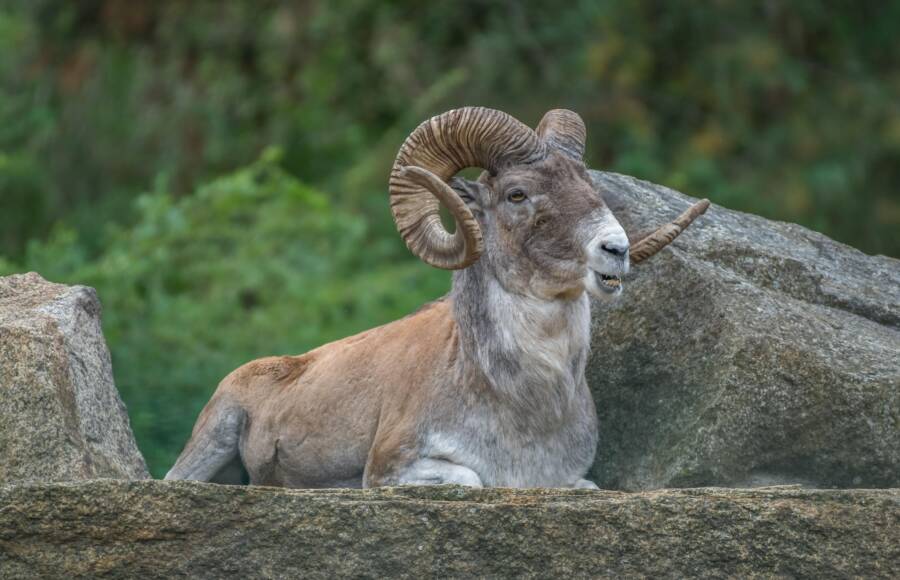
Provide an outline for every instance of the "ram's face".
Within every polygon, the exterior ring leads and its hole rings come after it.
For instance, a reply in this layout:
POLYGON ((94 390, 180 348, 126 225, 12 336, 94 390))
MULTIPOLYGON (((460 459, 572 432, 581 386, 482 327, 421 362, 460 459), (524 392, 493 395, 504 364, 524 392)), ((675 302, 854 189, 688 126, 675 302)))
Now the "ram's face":
POLYGON ((488 260, 497 278, 508 291, 549 299, 576 297, 586 290, 598 298, 607 299, 617 296, 622 289, 620 276, 628 271, 628 240, 623 230, 596 190, 583 164, 560 153, 551 152, 545 158, 530 164, 514 165, 498 170, 495 176, 486 173, 476 182, 455 179, 451 184, 476 217, 482 230, 485 250, 481 260, 488 260))

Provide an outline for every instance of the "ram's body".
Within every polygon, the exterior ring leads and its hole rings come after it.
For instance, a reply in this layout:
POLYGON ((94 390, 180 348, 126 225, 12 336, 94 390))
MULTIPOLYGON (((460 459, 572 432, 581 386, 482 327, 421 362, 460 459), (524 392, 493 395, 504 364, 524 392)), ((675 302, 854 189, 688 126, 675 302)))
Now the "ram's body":
MULTIPOLYGON (((439 483, 523 487, 596 487, 584 478, 593 460, 597 442, 596 412, 584 375, 590 340, 590 293, 603 301, 621 293, 619 276, 629 269, 629 240, 588 176, 581 160, 585 128, 575 113, 551 110, 535 132, 505 114, 484 109, 461 109, 437 117, 419 127, 402 146, 391 179, 391 202, 398 228, 411 250, 431 265, 455 270, 451 294, 403 319, 324 346, 300 356, 259 359, 238 369, 225 378, 200 416, 190 440, 167 478, 230 482, 244 467, 251 483, 295 487, 352 487, 414 483, 439 483), (450 179, 466 165, 489 168, 477 182, 450 179), (436 199, 448 207, 458 225, 451 236, 441 226, 436 199)), ((635 262, 648 257, 671 240, 706 207, 697 207, 633 247, 635 262)))
MULTIPOLYGON (((191 456, 193 448, 224 443, 230 449, 227 457, 202 452, 212 461, 192 463, 195 473, 173 473, 181 478, 229 480, 221 464, 241 459, 254 484, 294 487, 349 487, 445 481, 445 469, 440 478, 418 460, 423 455, 436 461, 473 466, 480 479, 476 483, 467 472, 458 473, 458 482, 496 486, 570 487, 580 482, 591 463, 596 446, 596 414, 579 363, 587 356, 587 296, 546 314, 544 336, 529 336, 520 358, 546 364, 534 377, 518 376, 524 382, 499 392, 493 383, 509 376, 507 368, 497 373, 502 377, 487 378, 463 345, 472 329, 461 329, 455 321, 452 297, 429 304, 411 316, 321 347, 303 355, 265 358, 242 366, 227 377, 201 415, 184 457, 191 456), (236 447, 224 433, 210 432, 213 444, 202 435, 208 422, 225 426, 237 439, 236 447), (465 412, 460 415, 460 401, 465 401, 465 412), (568 324, 574 315, 584 320, 568 324)), ((493 327, 498 335, 513 330, 514 320, 509 325, 493 327)))

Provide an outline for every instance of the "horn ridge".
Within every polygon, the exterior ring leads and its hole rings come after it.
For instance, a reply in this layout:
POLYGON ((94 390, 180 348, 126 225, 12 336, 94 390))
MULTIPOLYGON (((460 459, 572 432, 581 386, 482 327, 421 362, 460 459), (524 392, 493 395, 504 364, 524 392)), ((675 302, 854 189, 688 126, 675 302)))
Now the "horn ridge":
POLYGON ((506 113, 481 107, 464 107, 435 116, 420 124, 406 139, 399 149, 389 180, 391 210, 399 233, 410 250, 427 264, 446 269, 461 269, 473 263, 483 251, 483 241, 477 221, 467 206, 446 182, 460 170, 469 167, 480 167, 493 172, 503 162, 521 162, 544 154, 545 146, 531 129, 506 113), (452 235, 443 228, 439 214, 439 204, 446 206, 456 221, 456 230, 452 235))
POLYGON ((702 199, 687 209, 672 222, 662 226, 633 245, 630 251, 630 259, 633 264, 639 263, 651 257, 670 244, 698 217, 704 213, 710 205, 709 199, 702 199))
POLYGON ((581 117, 575 112, 565 109, 554 109, 546 113, 537 127, 536 133, 544 142, 568 156, 578 161, 582 161, 585 150, 586 136, 586 127, 581 117))

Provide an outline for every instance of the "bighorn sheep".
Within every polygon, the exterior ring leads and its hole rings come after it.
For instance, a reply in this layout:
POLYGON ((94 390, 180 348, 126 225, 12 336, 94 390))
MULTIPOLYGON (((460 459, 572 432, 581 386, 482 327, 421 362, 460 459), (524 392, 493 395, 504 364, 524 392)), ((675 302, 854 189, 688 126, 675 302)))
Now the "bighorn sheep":
POLYGON ((582 159, 586 132, 580 116, 568 110, 548 111, 535 131, 501 111, 471 107, 446 112, 423 123, 402 143, 390 176, 390 204, 399 233, 411 251, 431 266, 455 270, 450 294, 404 318, 299 355, 264 358, 245 364, 225 378, 198 418, 191 437, 166 479, 236 482, 235 475, 243 465, 251 483, 293 487, 363 487, 402 484, 458 483, 471 486, 550 487, 597 487, 584 478, 594 458, 598 435, 596 411, 584 375, 589 346, 590 307, 588 294, 605 301, 621 293, 620 276, 634 263, 648 258, 670 242, 709 206, 704 199, 677 219, 629 247, 629 239, 589 177, 582 159), (446 206, 457 224, 453 235, 443 228, 438 203, 446 206), (476 182, 453 177, 467 166, 485 169, 476 182))

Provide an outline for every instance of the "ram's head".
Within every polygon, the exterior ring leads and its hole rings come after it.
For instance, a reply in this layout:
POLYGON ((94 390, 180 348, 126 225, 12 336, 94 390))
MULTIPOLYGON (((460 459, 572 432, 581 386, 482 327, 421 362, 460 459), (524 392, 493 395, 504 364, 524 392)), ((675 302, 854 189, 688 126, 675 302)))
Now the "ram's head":
POLYGON ((632 245, 592 181, 582 160, 586 133, 581 117, 569 110, 550 110, 535 131, 501 111, 472 107, 447 112, 422 123, 405 141, 397 156, 390 178, 391 207, 399 232, 410 250, 425 262, 443 269, 462 269, 481 259, 507 291, 549 299, 580 295, 585 290, 602 299, 621 293, 621 275, 627 272, 630 264, 647 259, 668 244, 709 205, 704 199, 677 219, 632 245), (438 206, 443 203, 456 221, 455 233, 449 233, 442 224, 438 206), (485 170, 476 182, 454 177, 461 169, 475 166, 485 170))

